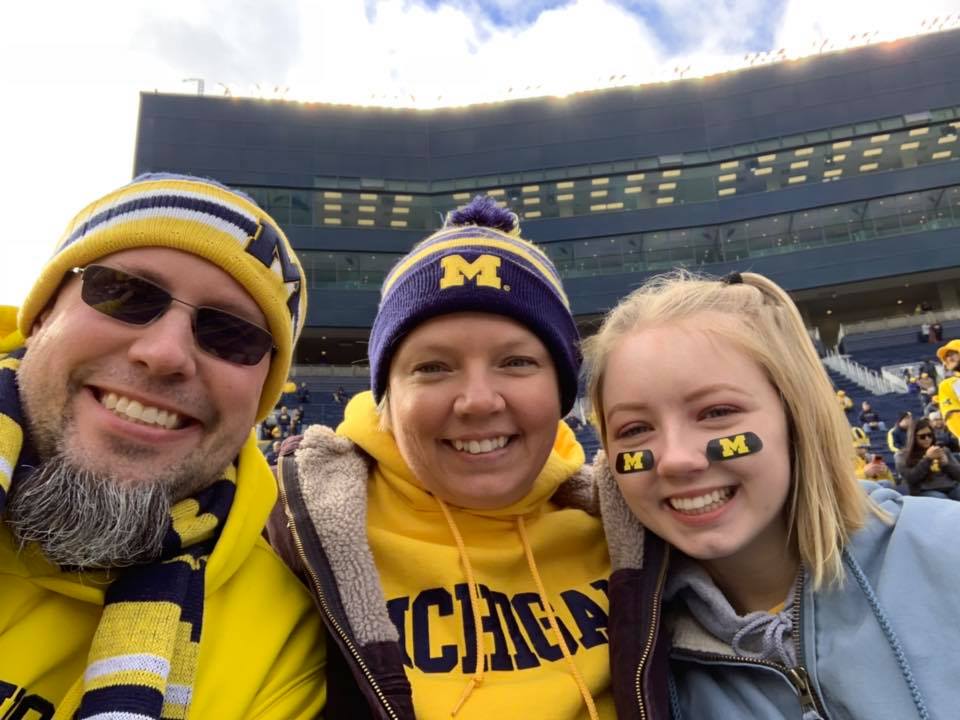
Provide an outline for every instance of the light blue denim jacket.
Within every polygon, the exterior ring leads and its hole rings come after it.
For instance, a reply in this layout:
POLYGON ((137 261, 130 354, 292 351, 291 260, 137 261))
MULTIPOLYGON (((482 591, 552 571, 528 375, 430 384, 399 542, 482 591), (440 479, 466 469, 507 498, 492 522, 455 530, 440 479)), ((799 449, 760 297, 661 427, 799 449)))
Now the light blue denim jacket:
POLYGON ((960 715, 960 503, 947 500, 906 497, 870 483, 870 497, 893 517, 889 525, 871 514, 867 526, 855 534, 843 555, 847 577, 841 588, 816 591, 804 582, 796 612, 794 636, 801 664, 795 668, 734 657, 729 647, 708 633, 686 612, 667 625, 672 636, 670 702, 674 720, 694 720, 746 718, 822 720, 953 720, 960 715))

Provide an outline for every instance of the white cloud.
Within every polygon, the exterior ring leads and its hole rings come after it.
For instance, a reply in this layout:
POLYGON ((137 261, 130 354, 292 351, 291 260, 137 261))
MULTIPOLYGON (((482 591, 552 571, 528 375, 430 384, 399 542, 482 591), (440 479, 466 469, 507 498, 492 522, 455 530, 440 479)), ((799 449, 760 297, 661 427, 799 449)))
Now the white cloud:
MULTIPOLYGON (((282 85, 291 87, 288 97, 362 104, 445 105, 535 95, 559 95, 609 84, 639 83, 668 79, 676 66, 690 65, 692 73, 742 64, 745 48, 771 32, 757 32, 767 19, 764 0, 656 0, 661 22, 668 22, 689 50, 681 57, 671 58, 649 24, 614 0, 571 0, 548 10, 547 0, 460 0, 430 8, 421 0, 101 0, 38 0, 0 3, 0 25, 7 31, 0 47, 0 86, 5 108, 0 144, 0 192, 6 211, 5 261, 0 267, 0 303, 19 303, 69 218, 87 202, 131 178, 139 91, 192 92, 195 86, 184 78, 203 77, 208 93, 219 93, 223 82, 248 95, 282 85), (495 4, 502 16, 522 13, 529 20, 506 29, 492 25, 481 4, 495 4)), ((883 0, 789 0, 775 31, 773 48, 784 46, 807 52, 826 38, 842 40, 853 33, 916 31, 922 19, 960 12, 960 0, 919 0, 909 5, 883 0)))

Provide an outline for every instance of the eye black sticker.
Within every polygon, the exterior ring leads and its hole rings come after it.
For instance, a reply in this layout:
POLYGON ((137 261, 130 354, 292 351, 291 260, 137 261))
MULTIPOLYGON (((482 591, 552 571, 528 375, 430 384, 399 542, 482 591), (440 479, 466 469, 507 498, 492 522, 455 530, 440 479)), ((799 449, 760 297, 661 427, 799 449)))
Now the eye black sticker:
POLYGON ((764 447, 761 440, 755 433, 747 432, 711 440, 707 443, 706 456, 712 461, 717 461, 733 459, 758 452, 764 447))
POLYGON ((638 450, 638 451, 618 453, 616 457, 616 469, 618 473, 630 473, 647 471, 653 468, 654 462, 654 457, 652 451, 648 450, 638 450))

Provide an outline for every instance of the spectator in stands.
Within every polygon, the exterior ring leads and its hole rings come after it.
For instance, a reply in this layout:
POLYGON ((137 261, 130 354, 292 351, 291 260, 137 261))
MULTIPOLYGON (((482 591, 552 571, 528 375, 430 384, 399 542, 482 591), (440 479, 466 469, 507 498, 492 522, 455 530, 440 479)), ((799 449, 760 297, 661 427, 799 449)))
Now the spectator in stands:
POLYGON ((298 435, 302 433, 303 410, 299 407, 293 410, 290 416, 290 420, 289 435, 298 435))
POLYGON ((907 388, 907 393, 913 395, 920 395, 920 386, 918 382, 918 377, 911 375, 906 378, 907 388))
POLYGON ((571 411, 577 396, 579 357, 577 329, 556 270, 546 254, 520 237, 517 216, 498 207, 492 199, 482 197, 450 215, 443 228, 414 247, 386 276, 369 343, 371 389, 351 399, 336 433, 326 428, 308 428, 294 457, 280 459, 288 511, 274 514, 269 533, 295 565, 306 568, 326 599, 324 618, 332 624, 327 652, 345 655, 329 663, 345 669, 327 689, 335 717, 387 717, 387 703, 398 717, 460 718, 614 718, 606 631, 608 558, 599 519, 587 511, 595 502, 581 447, 562 417, 571 411), (293 552, 291 532, 310 539, 305 552, 293 552), (562 638, 544 628, 568 627, 562 638))
POLYGON ((265 454, 265 457, 269 465, 274 466, 278 461, 281 444, 281 441, 277 440, 272 442, 265 454))
POLYGON ((919 367, 918 373, 921 375, 925 373, 936 381, 938 375, 937 364, 936 360, 927 358, 919 367))
POLYGON ((930 398, 928 403, 924 406, 924 410, 923 415, 929 417, 933 413, 939 413, 939 395, 935 394, 930 398))
POLYGON ((896 455, 896 463, 898 474, 909 487, 912 495, 960 500, 960 464, 950 451, 936 444, 934 431, 929 420, 921 419, 913 423, 906 447, 896 455))
POLYGON ((594 467, 614 570, 610 580, 610 640, 619 717, 852 719, 955 717, 960 579, 960 506, 905 497, 890 489, 859 483, 850 471, 850 434, 795 304, 783 290, 762 276, 743 272, 718 281, 679 273, 653 279, 621 302, 587 344, 588 386, 606 452, 594 467), (800 675, 796 687, 784 677, 800 675))
POLYGON ((291 418, 287 407, 282 405, 276 419, 276 424, 280 431, 280 438, 287 438, 290 434, 290 430, 291 418))
POLYGON ((944 366, 944 377, 939 386, 938 392, 940 411, 947 429, 955 436, 960 437, 960 393, 960 339, 954 339, 938 349, 936 354, 944 366))
POLYGON ((848 396, 844 390, 841 389, 836 391, 837 400, 839 405, 846 415, 854 408, 854 401, 848 396))
POLYGON ((861 411, 859 415, 859 422, 864 431, 868 433, 872 431, 886 431, 887 427, 876 412, 872 408, 871 404, 867 401, 863 401, 861 405, 861 411))
POLYGON ((868 446, 855 443, 854 444, 855 451, 854 464, 854 474, 859 479, 866 479, 864 472, 869 461, 868 450, 868 446))
POLYGON ((926 372, 921 372, 917 380, 919 387, 922 401, 926 404, 937 391, 936 381, 926 372))
POLYGON ((269 439, 272 435, 272 429, 275 425, 275 423, 270 416, 259 424, 259 439, 264 440, 269 439))
POLYGON ((297 396, 298 402, 301 404, 305 404, 309 403, 310 397, 310 392, 306 382, 302 380, 298 387, 297 396))
POLYGON ((334 402, 341 405, 345 405, 349 399, 349 395, 342 386, 338 386, 332 395, 334 402))
POLYGON ((891 453, 895 454, 905 446, 909 429, 912 421, 912 413, 908 411, 904 411, 900 415, 894 427, 889 430, 887 434, 887 445, 891 453))
POLYGON ((931 425, 935 433, 935 443, 946 448, 954 453, 960 453, 960 440, 947 429, 939 412, 931 412, 928 417, 931 425))
POLYGON ((943 342, 943 330, 941 322, 934 322, 930 328, 930 342, 943 342))
POLYGON ((851 427, 853 439, 853 443, 855 447, 869 447, 870 441, 865 431, 860 427, 855 425, 851 427))

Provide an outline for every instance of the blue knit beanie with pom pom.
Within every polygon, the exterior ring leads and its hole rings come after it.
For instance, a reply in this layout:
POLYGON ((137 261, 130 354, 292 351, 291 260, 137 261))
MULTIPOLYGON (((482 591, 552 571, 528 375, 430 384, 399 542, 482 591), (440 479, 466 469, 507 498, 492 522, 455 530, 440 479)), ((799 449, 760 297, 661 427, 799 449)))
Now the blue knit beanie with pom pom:
POLYGON ((557 270, 543 251, 521 237, 517 215, 498 206, 490 197, 479 196, 466 206, 449 213, 442 228, 418 244, 394 266, 384 281, 379 308, 372 328, 369 347, 372 392, 376 401, 380 402, 386 390, 392 357, 403 338, 417 326, 430 318, 455 312, 481 312, 507 316, 526 326, 545 344, 553 359, 558 375, 562 414, 569 412, 576 398, 580 362, 579 335, 557 270))

